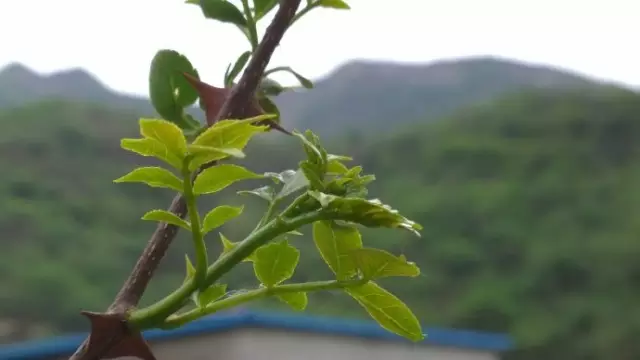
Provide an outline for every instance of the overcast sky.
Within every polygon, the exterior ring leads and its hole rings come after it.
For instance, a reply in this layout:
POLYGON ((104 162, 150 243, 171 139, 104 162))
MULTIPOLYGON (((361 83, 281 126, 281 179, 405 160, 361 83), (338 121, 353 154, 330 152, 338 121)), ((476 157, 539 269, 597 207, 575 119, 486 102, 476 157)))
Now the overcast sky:
MULTIPOLYGON (((475 55, 494 55, 567 68, 596 77, 640 86, 640 0, 350 0, 351 11, 319 10, 312 12, 287 33, 271 65, 286 64, 312 78, 320 77, 348 60, 359 58, 424 63, 445 58, 475 55)), ((187 55, 207 82, 220 84, 227 63, 235 59, 247 46, 238 30, 231 25, 219 24, 204 18, 197 6, 184 4, 184 0, 0 0, 0 67, 12 62, 20 62, 43 74, 72 67, 86 68, 112 89, 146 95, 149 63, 156 51, 162 48, 174 49, 187 55)))

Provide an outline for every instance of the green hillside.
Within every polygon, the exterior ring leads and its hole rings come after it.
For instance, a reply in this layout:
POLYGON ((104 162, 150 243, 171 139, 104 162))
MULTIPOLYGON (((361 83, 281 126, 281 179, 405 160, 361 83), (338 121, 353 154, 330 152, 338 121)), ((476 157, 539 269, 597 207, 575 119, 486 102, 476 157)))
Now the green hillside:
MULTIPOLYGON (((471 109, 456 117, 421 129, 415 128, 367 148, 360 160, 368 170, 381 175, 375 193, 394 198, 400 210, 425 226, 423 242, 395 238, 392 247, 418 259, 425 276, 421 285, 396 289, 403 297, 413 297, 412 306, 420 308, 422 317, 431 323, 469 328, 509 331, 517 338, 521 349, 513 359, 640 359, 640 347, 633 337, 640 331, 640 261, 640 229, 637 217, 640 212, 640 137, 640 95, 616 90, 590 93, 531 93, 511 96, 489 106, 471 109)), ((390 242, 387 238, 375 235, 369 241, 390 242)))
MULTIPOLYGON (((378 175, 371 196, 390 199, 401 212, 425 226, 421 241, 395 232, 364 232, 365 241, 404 254, 421 266, 423 274, 419 279, 386 285, 408 302, 424 322, 434 325, 505 331, 515 334, 520 348, 511 358, 518 360, 549 359, 640 359, 640 347, 634 337, 640 330, 640 261, 639 223, 635 219, 640 210, 640 145, 634 140, 640 137, 640 95, 612 89, 586 92, 530 92, 511 95, 496 102, 471 108, 438 122, 400 128, 390 136, 338 138, 323 141, 335 152, 353 154, 366 171, 378 175)), ((85 320, 78 315, 80 308, 99 310, 109 303, 155 226, 137 219, 148 209, 167 206, 172 194, 132 184, 111 184, 112 180, 130 170, 139 159, 117 148, 121 137, 136 135, 136 115, 106 110, 102 107, 49 101, 0 112, 0 169, 0 255, 0 322, 12 329, 1 338, 3 342, 86 328, 85 320)), ((282 170, 296 166, 298 142, 279 134, 265 134, 249 147, 246 163, 255 170, 282 170)), ((182 281, 183 255, 191 246, 181 234, 144 300, 150 301, 182 281)), ((362 312, 347 297, 329 293, 311 297, 311 311, 349 315, 362 312)), ((304 255, 296 277, 301 280, 322 278, 327 273, 307 238, 296 240, 304 255)), ((228 191, 216 201, 248 204, 247 219, 255 218, 261 210, 257 203, 228 191)), ((246 222, 237 219, 222 230, 233 241, 246 233, 246 222)), ((228 279, 235 289, 253 282, 250 266, 228 279)), ((219 250, 215 236, 211 234, 212 253, 219 250)))

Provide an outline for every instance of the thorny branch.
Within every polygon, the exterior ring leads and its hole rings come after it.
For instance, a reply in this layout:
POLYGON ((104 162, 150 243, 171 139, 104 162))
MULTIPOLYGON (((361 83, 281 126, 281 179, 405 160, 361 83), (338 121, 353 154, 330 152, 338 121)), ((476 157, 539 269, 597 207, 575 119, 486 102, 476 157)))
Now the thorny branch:
MULTIPOLYGON (((138 304, 150 281, 178 231, 178 227, 164 223, 160 223, 151 237, 129 276, 105 314, 104 319, 120 319, 121 326, 110 326, 111 334, 99 334, 100 344, 96 333, 97 321, 92 319, 92 333, 79 347, 69 360, 98 360, 117 356, 113 349, 132 335, 130 329, 126 329, 125 314, 138 304), (96 335, 92 340, 91 335, 96 335)), ((237 85, 233 87, 216 117, 216 121, 227 118, 244 118, 254 96, 256 89, 276 47, 277 47, 295 14, 299 6, 301 0, 281 0, 279 8, 272 22, 267 29, 263 38, 237 85)), ((179 193, 171 203, 169 210, 182 218, 186 216, 187 211, 184 199, 179 193)), ((140 356, 132 353, 129 355, 140 356)), ((89 317, 94 318, 95 314, 89 317)))

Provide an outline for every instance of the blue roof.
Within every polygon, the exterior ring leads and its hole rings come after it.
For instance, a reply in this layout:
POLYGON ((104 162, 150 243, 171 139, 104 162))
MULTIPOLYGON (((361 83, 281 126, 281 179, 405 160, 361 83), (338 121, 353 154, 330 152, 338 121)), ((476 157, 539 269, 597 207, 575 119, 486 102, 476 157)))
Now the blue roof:
MULTIPOLYGON (((385 330, 375 323, 370 321, 352 320, 286 313, 241 310, 233 313, 218 314, 197 320, 173 330, 149 330, 144 332, 145 338, 150 342, 225 331, 240 327, 259 327, 360 337, 385 340, 408 341, 385 330)), ((494 333, 484 333, 472 331, 435 328, 424 328, 427 337, 422 343, 434 345, 476 349, 500 352, 511 349, 513 345, 511 338, 507 335, 494 333)), ((72 354, 88 334, 79 334, 56 337, 47 339, 0 346, 0 360, 32 360, 72 354)))

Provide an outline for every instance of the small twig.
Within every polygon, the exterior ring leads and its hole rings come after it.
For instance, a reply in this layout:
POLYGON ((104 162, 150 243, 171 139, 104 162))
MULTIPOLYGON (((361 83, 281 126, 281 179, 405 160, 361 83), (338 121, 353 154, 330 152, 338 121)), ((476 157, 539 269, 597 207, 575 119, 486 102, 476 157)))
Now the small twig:
MULTIPOLYGON (((249 108, 257 87, 274 51, 295 15, 301 0, 281 0, 279 8, 272 22, 267 29, 265 35, 251 59, 238 84, 234 87, 217 115, 216 120, 231 118, 244 118, 249 108)), ((107 314, 119 314, 123 315, 138 304, 156 270, 178 232, 178 227, 164 223, 160 223, 151 237, 129 276, 107 310, 107 314)), ((106 338, 111 339, 110 344, 101 344, 101 351, 89 351, 89 337, 84 341, 69 360, 99 360, 105 357, 121 338, 122 334, 114 334, 106 338)), ((173 200, 168 210, 182 218, 186 216, 187 210, 184 198, 179 193, 173 200)))

